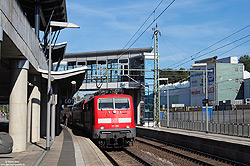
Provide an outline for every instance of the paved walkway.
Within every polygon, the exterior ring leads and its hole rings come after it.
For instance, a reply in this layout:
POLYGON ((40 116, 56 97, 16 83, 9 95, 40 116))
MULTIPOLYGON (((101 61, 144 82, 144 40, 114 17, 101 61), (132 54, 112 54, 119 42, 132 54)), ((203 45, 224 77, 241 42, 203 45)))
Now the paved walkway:
POLYGON ((108 159, 104 155, 92 142, 90 139, 83 136, 68 128, 67 129, 63 129, 60 135, 56 137, 55 141, 52 145, 50 151, 45 151, 46 144, 46 140, 42 139, 36 144, 27 143, 27 148, 25 152, 21 152, 17 153, 17 152, 9 154, 0 154, 0 166, 18 166, 31 166, 35 165, 46 166, 75 166, 73 165, 80 166, 110 166, 112 165, 108 159))
POLYGON ((68 130, 67 129, 63 129, 64 137, 64 139, 61 153, 58 164, 59 166, 68 165, 66 166, 71 165, 76 165, 75 156, 75 151, 73 143, 72 138, 68 130))

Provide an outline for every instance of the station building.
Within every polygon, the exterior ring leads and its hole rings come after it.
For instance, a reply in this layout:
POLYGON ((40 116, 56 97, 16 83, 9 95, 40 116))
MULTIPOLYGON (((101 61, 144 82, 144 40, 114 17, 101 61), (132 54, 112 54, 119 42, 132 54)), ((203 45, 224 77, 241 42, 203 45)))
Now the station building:
MULTIPOLYGON (((230 57, 217 60, 215 56, 215 58, 211 58, 203 60, 197 61, 194 63, 207 63, 207 70, 210 70, 207 75, 208 85, 208 97, 210 105, 218 105, 219 101, 232 100, 239 100, 244 98, 243 86, 244 72, 244 66, 242 63, 238 63, 238 57, 230 57)), ((191 106, 197 105, 198 106, 202 106, 201 100, 205 98, 204 93, 205 95, 205 81, 203 72, 199 72, 195 71, 196 72, 191 72, 190 78, 191 96, 191 106)), ((205 70, 205 66, 201 67, 195 67, 196 70, 205 70)))
MULTIPOLYGON (((75 92, 81 85, 80 81, 83 81, 86 67, 61 72, 53 71, 51 73, 52 83, 51 87, 47 87, 48 71, 49 33, 50 21, 67 22, 67 13, 65 0, 48 0, 44 1, 24 0, 0 0, 0 90, 0 104, 9 104, 9 120, 8 131, 13 140, 13 152, 26 151, 26 142, 38 142, 41 137, 48 137, 45 132, 50 129, 49 135, 51 143, 55 137, 59 132, 59 112, 60 106, 64 98, 71 98, 75 92), (47 103, 51 109, 51 125, 46 127, 47 119, 47 107, 47 103), (77 82, 73 87, 71 83, 73 80, 77 82)), ((52 62, 60 62, 63 58, 67 43, 56 44, 52 42, 52 62)), ((55 26, 52 30, 52 38, 58 36, 58 32, 64 28, 55 26)))
MULTIPOLYGON (((197 61, 194 63, 207 63, 207 67, 208 73, 207 77, 208 83, 208 97, 210 106, 214 106, 218 105, 222 102, 228 100, 234 101, 238 100, 239 104, 244 104, 243 99, 249 98, 249 78, 249 73, 246 71, 244 71, 244 65, 238 62, 238 57, 230 57, 219 59, 216 57, 206 59, 197 61)), ((202 100, 205 99, 205 73, 206 67, 202 66, 200 67, 194 67, 190 70, 196 70, 190 72, 190 81, 187 87, 181 88, 170 88, 169 92, 170 100, 170 108, 172 104, 184 104, 184 106, 202 106, 202 100)), ((161 105, 165 105, 167 102, 166 84, 161 89, 161 105)))
POLYGON ((244 95, 245 103, 250 104, 249 102, 250 96, 250 78, 246 78, 245 80, 244 78, 244 95))

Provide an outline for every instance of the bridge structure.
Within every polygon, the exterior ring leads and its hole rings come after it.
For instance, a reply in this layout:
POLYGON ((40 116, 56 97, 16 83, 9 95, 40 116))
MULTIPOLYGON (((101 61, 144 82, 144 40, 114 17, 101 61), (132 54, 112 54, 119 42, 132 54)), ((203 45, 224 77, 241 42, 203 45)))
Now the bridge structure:
MULTIPOLYGON (((78 91, 94 91, 112 89, 119 89, 123 91, 123 93, 131 95, 133 97, 135 110, 136 122, 138 124, 140 124, 140 117, 144 112, 145 84, 145 62, 148 60, 153 60, 154 56, 152 52, 153 48, 151 46, 146 48, 133 48, 126 50, 118 50, 100 51, 92 52, 72 53, 66 54, 64 58, 61 62, 58 70, 64 70, 75 69, 79 67, 86 66, 87 68, 85 78, 80 87, 78 91)), ((56 67, 58 63, 54 63, 54 67, 56 67)))

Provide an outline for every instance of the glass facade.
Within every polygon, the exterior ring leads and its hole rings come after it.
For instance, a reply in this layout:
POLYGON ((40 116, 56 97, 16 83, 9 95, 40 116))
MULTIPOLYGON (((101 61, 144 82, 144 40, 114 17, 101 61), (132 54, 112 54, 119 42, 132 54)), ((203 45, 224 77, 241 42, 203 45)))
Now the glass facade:
MULTIPOLYGON (((144 71, 132 70, 135 69, 144 69, 145 65, 144 64, 144 56, 139 54, 138 56, 129 57, 129 53, 128 55, 122 55, 120 58, 116 59, 109 59, 103 60, 102 57, 100 61, 98 57, 97 56, 96 60, 84 60, 84 61, 80 59, 75 61, 72 60, 68 61, 62 61, 58 69, 58 71, 68 70, 87 65, 87 69, 86 78, 84 79, 84 83, 102 83, 111 82, 132 82, 134 81, 130 79, 130 77, 140 83, 144 84, 144 77, 145 73, 144 71), (131 70, 128 69, 133 69, 131 70)), ((52 65, 55 71, 57 65, 56 63, 52 65)))
MULTIPOLYGON (((154 72, 152 71, 148 71, 150 72, 145 72, 145 103, 145 118, 153 118, 153 97, 154 81, 154 72)), ((145 59, 145 69, 150 69, 150 70, 154 69, 154 60, 152 59, 145 59)))

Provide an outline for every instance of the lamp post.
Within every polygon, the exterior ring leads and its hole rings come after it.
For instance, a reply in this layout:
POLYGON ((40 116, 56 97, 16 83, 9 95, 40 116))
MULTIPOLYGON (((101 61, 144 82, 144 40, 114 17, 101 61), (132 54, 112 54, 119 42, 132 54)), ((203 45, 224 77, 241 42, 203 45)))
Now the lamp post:
MULTIPOLYGON (((71 81, 72 87, 72 96, 73 94, 73 93, 76 89, 76 81, 72 80, 74 81, 71 81)), ((77 99, 78 95, 77 93, 76 100, 75 102, 77 102, 77 99)))
POLYGON ((206 86, 205 89, 205 93, 206 107, 206 120, 205 118, 206 122, 206 132, 207 134, 209 130, 208 127, 208 87, 207 72, 207 63, 199 63, 191 65, 194 67, 201 67, 205 66, 206 70, 205 68, 205 75, 206 83, 205 81, 206 86))
POLYGON ((70 28, 80 28, 80 27, 72 23, 63 22, 51 21, 49 24, 50 29, 49 34, 50 34, 49 41, 49 51, 48 68, 48 79, 47 94, 48 98, 47 99, 47 121, 46 128, 47 126, 46 133, 46 150, 49 151, 50 149, 50 116, 51 98, 52 89, 51 86, 51 51, 52 53, 51 46, 51 41, 52 31, 52 27, 70 28))
POLYGON ((170 118, 169 111, 169 92, 168 79, 167 82, 167 127, 170 127, 170 123, 169 125, 170 121, 169 116, 170 118))
MULTIPOLYGON (((148 104, 146 105, 145 103, 145 106, 147 106, 148 112, 147 116, 148 126, 149 128, 149 117, 150 113, 149 102, 149 85, 145 85, 145 88, 146 86, 148 91, 147 94, 147 102, 144 102, 148 104)), ((144 117, 146 121, 146 111, 144 111, 145 113, 144 117)), ((146 92, 145 93, 146 95, 146 92)), ((146 110, 146 109, 145 108, 145 110, 146 110)))

